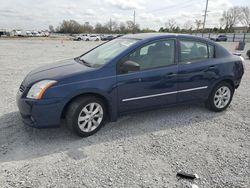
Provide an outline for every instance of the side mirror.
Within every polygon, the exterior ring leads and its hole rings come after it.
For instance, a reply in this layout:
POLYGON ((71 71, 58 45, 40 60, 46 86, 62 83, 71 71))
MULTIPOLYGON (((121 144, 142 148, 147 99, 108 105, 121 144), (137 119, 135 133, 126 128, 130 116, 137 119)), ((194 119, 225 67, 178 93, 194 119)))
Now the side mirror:
POLYGON ((137 63, 133 61, 127 60, 129 61, 124 61, 126 62, 122 63, 120 69, 122 73, 126 73, 132 71, 139 71, 140 69, 140 65, 137 63))

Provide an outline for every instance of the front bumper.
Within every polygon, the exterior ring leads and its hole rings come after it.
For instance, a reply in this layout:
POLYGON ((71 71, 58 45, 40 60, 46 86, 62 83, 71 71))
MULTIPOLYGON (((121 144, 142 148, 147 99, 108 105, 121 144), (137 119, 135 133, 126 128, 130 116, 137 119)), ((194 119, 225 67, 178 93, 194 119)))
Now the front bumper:
POLYGON ((16 97, 17 105, 23 121, 26 124, 32 127, 39 128, 57 127, 60 126, 60 122, 62 109, 62 103, 60 98, 52 99, 45 99, 39 100, 29 99, 22 97, 22 94, 18 93, 16 97))

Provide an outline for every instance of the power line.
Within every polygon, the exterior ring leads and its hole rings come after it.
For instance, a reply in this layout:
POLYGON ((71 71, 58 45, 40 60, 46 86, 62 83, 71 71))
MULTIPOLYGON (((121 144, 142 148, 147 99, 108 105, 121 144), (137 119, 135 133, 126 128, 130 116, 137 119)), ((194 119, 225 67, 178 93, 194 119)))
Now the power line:
POLYGON ((151 11, 147 11, 150 13, 153 12, 166 10, 169 9, 178 8, 182 8, 187 7, 193 5, 194 2, 199 0, 189 0, 185 2, 183 2, 180 4, 168 6, 166 6, 162 8, 156 9, 151 11))

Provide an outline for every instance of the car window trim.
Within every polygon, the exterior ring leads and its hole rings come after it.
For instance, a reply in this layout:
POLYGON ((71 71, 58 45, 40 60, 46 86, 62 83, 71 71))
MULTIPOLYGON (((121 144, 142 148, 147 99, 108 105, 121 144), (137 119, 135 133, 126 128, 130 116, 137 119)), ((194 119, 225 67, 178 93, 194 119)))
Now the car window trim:
POLYGON ((177 46, 177 38, 174 38, 170 37, 172 38, 167 38, 159 39, 152 41, 151 41, 144 43, 135 49, 131 50, 128 54, 125 55, 121 58, 120 59, 116 64, 116 74, 119 75, 125 75, 133 73, 137 73, 145 71, 157 69, 162 68, 169 67, 175 65, 179 64, 178 63, 178 59, 177 55, 178 57, 177 46), (172 64, 158 67, 154 67, 141 70, 127 73, 121 73, 119 72, 119 68, 120 64, 124 62, 124 58, 128 57, 129 55, 133 53, 137 50, 144 47, 145 46, 161 41, 166 41, 169 40, 173 40, 174 42, 174 63, 172 64))
POLYGON ((210 52, 209 46, 212 46, 213 48, 213 56, 211 58, 215 58, 215 46, 211 44, 207 43, 208 49, 208 54, 210 59, 210 52))

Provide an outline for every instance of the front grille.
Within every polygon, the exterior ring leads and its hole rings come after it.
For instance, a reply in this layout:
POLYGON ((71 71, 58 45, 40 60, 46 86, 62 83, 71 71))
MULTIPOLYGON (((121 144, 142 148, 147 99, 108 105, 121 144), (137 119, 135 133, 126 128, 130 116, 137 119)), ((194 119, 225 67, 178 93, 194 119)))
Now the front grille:
POLYGON ((22 94, 25 90, 25 88, 22 84, 19 89, 19 90, 22 94))

